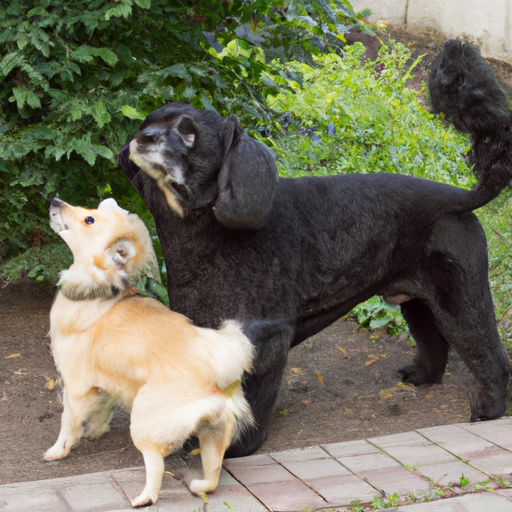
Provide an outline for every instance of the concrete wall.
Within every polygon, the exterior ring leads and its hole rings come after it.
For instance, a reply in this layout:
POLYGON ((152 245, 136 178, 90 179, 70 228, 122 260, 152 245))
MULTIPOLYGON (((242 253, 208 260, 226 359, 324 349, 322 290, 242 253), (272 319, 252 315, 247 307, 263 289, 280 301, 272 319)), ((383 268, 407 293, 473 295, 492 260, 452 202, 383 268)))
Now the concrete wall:
POLYGON ((351 2, 356 12, 368 8, 372 10, 370 21, 383 20, 389 20, 396 25, 403 25, 414 32, 426 28, 432 28, 449 38, 465 35, 481 43, 481 51, 483 56, 502 60, 512 64, 512 0, 352 0, 351 2))

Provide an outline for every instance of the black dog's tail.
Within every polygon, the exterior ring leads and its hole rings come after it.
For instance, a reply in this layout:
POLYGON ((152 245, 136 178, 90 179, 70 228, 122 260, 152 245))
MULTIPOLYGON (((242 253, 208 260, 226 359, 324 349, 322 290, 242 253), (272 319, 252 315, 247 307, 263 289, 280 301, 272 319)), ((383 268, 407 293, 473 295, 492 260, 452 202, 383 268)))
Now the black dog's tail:
POLYGON ((472 148, 469 156, 479 183, 453 206, 460 211, 470 211, 486 204, 496 197, 512 180, 512 128, 511 113, 506 95, 492 70, 481 56, 479 50, 471 44, 455 40, 448 40, 431 65, 428 82, 431 102, 434 113, 443 112, 459 130, 471 135, 472 148))

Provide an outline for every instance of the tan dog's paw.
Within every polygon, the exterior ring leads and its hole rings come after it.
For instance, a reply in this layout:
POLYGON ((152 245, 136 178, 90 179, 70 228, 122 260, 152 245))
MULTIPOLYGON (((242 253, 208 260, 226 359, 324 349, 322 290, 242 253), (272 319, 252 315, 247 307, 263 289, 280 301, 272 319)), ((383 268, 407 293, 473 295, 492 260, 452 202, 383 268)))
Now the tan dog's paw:
POLYGON ((192 480, 190 484, 189 488, 191 492, 200 496, 203 497, 205 493, 214 491, 217 487, 217 484, 211 480, 192 480))
POLYGON ((158 499, 158 494, 154 497, 149 496, 146 492, 142 492, 139 496, 131 500, 130 501, 132 507, 134 508, 138 508, 152 505, 156 503, 158 499))
POLYGON ((54 445, 54 446, 47 450, 43 456, 44 460, 49 461, 59 460, 64 458, 69 454, 70 450, 59 446, 54 445))

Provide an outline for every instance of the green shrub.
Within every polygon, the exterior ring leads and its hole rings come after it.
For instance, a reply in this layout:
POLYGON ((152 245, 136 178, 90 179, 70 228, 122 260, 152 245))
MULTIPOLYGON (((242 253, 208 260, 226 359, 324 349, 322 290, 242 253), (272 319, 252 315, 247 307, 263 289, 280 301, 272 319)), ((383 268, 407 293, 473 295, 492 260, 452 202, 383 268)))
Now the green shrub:
POLYGON ((316 175, 346 173, 398 172, 466 187, 475 181, 466 164, 464 154, 469 147, 468 139, 427 111, 418 100, 418 93, 406 87, 411 71, 405 65, 410 53, 402 44, 392 44, 387 48, 382 48, 376 61, 368 61, 361 67, 360 60, 365 48, 358 43, 344 49, 343 55, 331 54, 315 57, 315 67, 302 63, 290 63, 282 68, 284 72, 296 74, 298 81, 291 81, 289 90, 281 92, 268 98, 269 105, 282 114, 282 119, 288 120, 287 133, 276 140, 280 155, 280 171, 282 175, 295 176, 311 173, 316 175))

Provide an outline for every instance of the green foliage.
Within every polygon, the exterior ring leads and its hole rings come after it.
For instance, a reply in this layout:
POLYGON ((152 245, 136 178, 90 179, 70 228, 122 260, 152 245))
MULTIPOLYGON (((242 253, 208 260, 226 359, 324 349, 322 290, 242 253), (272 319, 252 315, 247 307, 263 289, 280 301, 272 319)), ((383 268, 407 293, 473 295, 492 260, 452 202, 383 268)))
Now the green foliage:
POLYGON ((315 57, 315 67, 302 63, 290 63, 283 67, 284 71, 295 75, 298 80, 290 82, 290 89, 274 95, 268 99, 269 105, 283 114, 282 125, 288 124, 286 128, 288 136, 280 138, 277 143, 280 150, 280 172, 290 177, 312 173, 316 175, 346 173, 398 172, 463 186, 473 183, 473 177, 464 160, 464 151, 470 147, 467 139, 450 127, 446 128, 440 120, 425 110, 418 100, 417 93, 406 86, 411 72, 405 64, 410 54, 402 44, 392 44, 387 48, 382 48, 376 61, 368 61, 361 66, 360 61, 364 48, 361 44, 345 47, 342 57, 334 53, 315 57))
POLYGON ((341 45, 342 32, 350 25, 362 24, 346 0, 295 2, 285 5, 275 0, 236 0, 221 2, 214 0, 170 2, 163 0, 12 0, 0 3, 0 191, 0 261, 32 247, 35 241, 46 243, 56 241, 46 219, 46 199, 58 194, 67 201, 86 206, 95 206, 101 197, 113 195, 124 208, 143 206, 116 165, 116 155, 128 136, 134 133, 145 115, 168 100, 188 102, 197 107, 214 108, 221 113, 237 113, 245 125, 264 131, 273 123, 264 100, 266 93, 279 87, 271 76, 276 73, 268 55, 285 61, 292 56, 297 59, 331 46, 332 37, 341 45))
POLYGON ((489 255, 489 278, 495 304, 495 309, 498 320, 502 322, 502 336, 508 347, 512 351, 512 325, 510 321, 512 310, 512 262, 510 255, 512 247, 512 220, 509 213, 512 207, 512 190, 508 189, 496 199, 476 212, 485 229, 488 241, 489 255))
POLYGON ((356 500, 356 501, 351 502, 348 509, 351 512, 362 512, 363 510, 360 500, 356 500))
POLYGON ((462 487, 466 486, 469 482, 469 479, 462 474, 459 481, 459 486, 462 487))
POLYGON ((380 296, 374 296, 354 309, 352 314, 356 319, 358 323, 358 328, 364 328, 373 331, 386 326, 388 334, 395 336, 401 332, 408 330, 399 307, 387 304, 380 296))
POLYGON ((396 492, 383 498, 376 496, 373 500, 371 505, 372 509, 377 510, 395 507, 400 505, 400 497, 396 492))
POLYGON ((37 281, 41 281, 45 280, 51 283, 55 283, 58 280, 59 272, 68 267, 72 262, 72 254, 64 243, 53 243, 31 248, 23 253, 12 258, 3 265, 0 269, 0 278, 9 281, 15 281, 24 277, 30 277, 37 281))

